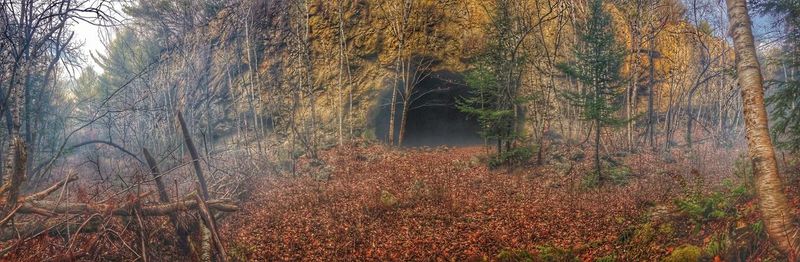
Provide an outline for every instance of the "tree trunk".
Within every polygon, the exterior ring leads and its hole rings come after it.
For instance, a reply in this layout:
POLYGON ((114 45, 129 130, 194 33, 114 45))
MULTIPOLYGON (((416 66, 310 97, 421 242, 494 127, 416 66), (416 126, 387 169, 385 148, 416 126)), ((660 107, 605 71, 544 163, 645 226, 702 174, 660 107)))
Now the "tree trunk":
POLYGON ((693 121, 694 117, 692 103, 694 92, 692 92, 694 91, 690 92, 688 96, 687 109, 687 121, 686 140, 688 148, 691 149, 693 145, 692 144, 692 139, 693 121))
POLYGON ((638 75, 636 75, 638 68, 638 57, 639 55, 636 29, 631 27, 631 37, 632 45, 631 49, 634 59, 632 62, 632 68, 630 71, 630 75, 632 76, 632 80, 626 92, 626 119, 628 120, 626 126, 626 135, 628 150, 632 150, 635 146, 633 132, 635 121, 633 121, 633 111, 636 110, 635 105, 637 97, 637 85, 638 75))
POLYGON ((603 177, 601 171, 600 153, 601 131, 601 122, 599 119, 595 121, 596 128, 595 133, 595 141, 594 154, 595 152, 594 161, 596 174, 598 179, 598 183, 601 184, 603 183, 603 177))
POLYGON ((770 240, 787 256, 789 261, 796 261, 798 252, 798 236, 800 232, 792 223, 791 209, 783 192, 783 186, 778 172, 774 149, 768 130, 768 121, 763 92, 763 82, 752 33, 750 17, 748 13, 746 0, 727 0, 728 13, 735 50, 738 75, 738 82, 742 89, 743 107, 749 154, 752 160, 756 181, 756 188, 760 211, 770 240))
POLYGON ((339 89, 337 93, 337 109, 338 117, 337 115, 338 127, 338 143, 340 146, 343 145, 344 127, 344 91, 345 89, 343 80, 343 76, 345 72, 345 67, 347 66, 345 62, 345 39, 343 26, 343 22, 342 15, 343 17, 342 3, 338 2, 337 14, 338 18, 339 36, 339 61, 338 84, 339 89))
POLYGON ((402 109, 401 116, 401 120, 399 128, 398 142, 398 146, 402 146, 403 144, 404 139, 405 135, 405 131, 407 120, 409 105, 410 104, 409 99, 404 99, 402 109))
POLYGON ((674 107, 675 103, 674 98, 673 100, 674 95, 672 91, 670 91, 667 107, 666 117, 664 126, 665 137, 664 146, 663 148, 666 153, 670 150, 671 146, 673 131, 672 124, 675 118, 675 109, 674 107))
MULTIPOLYGON (((21 122, 21 113, 24 101, 23 90, 25 82, 18 77, 11 84, 10 98, 7 103, 8 109, 11 113, 12 117, 12 127, 9 131, 10 142, 9 140, 3 171, 3 182, 0 188, 0 201, 4 200, 6 202, 0 205, 0 217, 4 217, 16 206, 21 185, 25 177, 26 172, 27 152, 25 142, 20 134, 21 122)), ((28 61, 23 60, 21 63, 21 75, 24 76, 28 74, 30 66, 28 61)))
POLYGON ((390 106, 389 118, 388 137, 388 144, 390 145, 394 145, 395 118, 396 113, 397 91, 397 81, 395 81, 395 85, 393 85, 390 106))
MULTIPOLYGON (((146 148, 143 148, 143 154, 146 160, 156 184, 158 190, 160 203, 169 204, 170 202, 166 187, 161 177, 162 175, 155 160, 146 148)), ((188 234, 185 228, 179 223, 177 214, 169 214, 170 221, 176 229, 177 243, 178 248, 182 255, 187 255, 189 251, 188 238, 188 234)))
POLYGON ((654 101, 655 69, 654 58, 654 54, 656 46, 656 39, 655 35, 651 41, 651 46, 649 54, 649 61, 650 65, 649 72, 649 76, 650 80, 648 86, 648 107, 647 112, 648 116, 647 129, 647 139, 650 147, 655 149, 655 122, 654 101))
POLYGON ((182 113, 178 112, 178 118, 184 140, 186 146, 190 154, 195 172, 198 179, 199 185, 199 191, 204 200, 208 200, 209 196, 207 184, 200 165, 199 155, 194 144, 185 121, 182 115, 182 113))

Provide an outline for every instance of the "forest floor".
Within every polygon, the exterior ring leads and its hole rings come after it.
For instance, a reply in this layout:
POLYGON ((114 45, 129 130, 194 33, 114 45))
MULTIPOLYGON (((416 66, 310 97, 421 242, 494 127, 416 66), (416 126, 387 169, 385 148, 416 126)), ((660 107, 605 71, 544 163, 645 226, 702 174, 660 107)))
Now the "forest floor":
MULTIPOLYGON (((525 165, 507 169, 489 170, 485 163, 486 148, 481 147, 394 149, 379 145, 356 144, 329 149, 321 153, 322 165, 303 164, 298 176, 262 176, 254 179, 251 192, 241 210, 225 221, 222 229, 231 257, 259 261, 289 260, 336 261, 376 260, 381 261, 464 261, 546 259, 562 260, 651 261, 658 258, 700 255, 716 261, 775 257, 775 252, 763 237, 752 195, 747 188, 736 161, 743 152, 735 149, 698 149, 689 154, 678 148, 668 155, 646 151, 616 157, 619 166, 609 167, 611 180, 600 186, 592 185, 586 178, 591 169, 591 158, 583 154, 584 148, 566 146, 548 150, 552 159, 542 166, 525 165)), ((798 203, 797 192, 792 192, 794 204, 798 203)))

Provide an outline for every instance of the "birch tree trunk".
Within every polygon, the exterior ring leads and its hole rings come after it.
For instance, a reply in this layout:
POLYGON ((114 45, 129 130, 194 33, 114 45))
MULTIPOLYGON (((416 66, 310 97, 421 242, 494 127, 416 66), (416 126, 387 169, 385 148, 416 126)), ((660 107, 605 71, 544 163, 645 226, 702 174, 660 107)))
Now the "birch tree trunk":
POLYGON ((20 192, 20 186, 25 178, 26 171, 27 153, 25 142, 20 134, 22 103, 24 102, 23 91, 25 87, 25 81, 21 80, 29 73, 30 67, 29 61, 21 58, 21 74, 11 83, 10 98, 8 101, 8 109, 11 113, 12 117, 12 127, 9 133, 10 140, 8 146, 3 171, 3 182, 0 188, 0 201, 5 200, 4 204, 0 205, 0 216, 5 217, 17 204, 18 196, 20 192))
POLYGON ((756 180, 756 188, 760 211, 770 240, 787 256, 789 261, 796 261, 798 252, 798 228, 792 224, 792 218, 787 199, 783 192, 783 186, 779 174, 773 146, 768 130, 768 119, 764 99, 763 82, 754 42, 746 0, 727 0, 728 13, 735 50, 738 82, 742 89, 744 118, 750 158, 752 159, 756 180))

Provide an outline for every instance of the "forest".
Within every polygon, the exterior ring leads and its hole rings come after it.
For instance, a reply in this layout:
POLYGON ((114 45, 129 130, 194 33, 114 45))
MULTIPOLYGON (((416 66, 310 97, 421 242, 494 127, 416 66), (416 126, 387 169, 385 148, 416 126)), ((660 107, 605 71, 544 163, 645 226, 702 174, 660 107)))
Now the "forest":
POLYGON ((0 0, 0 255, 0 261, 713 261, 799 261, 800 245, 800 79, 800 2, 791 0, 0 0))

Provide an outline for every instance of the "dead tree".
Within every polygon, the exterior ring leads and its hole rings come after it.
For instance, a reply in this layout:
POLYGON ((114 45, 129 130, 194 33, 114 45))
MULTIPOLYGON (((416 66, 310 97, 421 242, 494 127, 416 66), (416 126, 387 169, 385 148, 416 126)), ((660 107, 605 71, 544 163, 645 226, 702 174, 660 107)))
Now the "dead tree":
MULTIPOLYGON (((143 148, 143 154, 146 160, 156 184, 158 190, 159 196, 160 201, 165 204, 170 203, 169 196, 167 192, 166 187, 163 182, 161 173, 158 167, 157 163, 146 148, 143 148)), ((177 214, 170 214, 170 221, 176 229, 176 235, 179 241, 177 241, 179 250, 185 255, 188 251, 188 236, 186 230, 180 222, 179 222, 177 214)))
POLYGON ((182 114, 178 111, 178 117, 186 147, 189 151, 198 181, 198 191, 202 194, 202 198, 198 197, 196 198, 198 205, 200 208, 200 214, 206 228, 210 231, 214 245, 217 250, 219 257, 221 261, 226 261, 226 254, 223 246, 219 239, 217 230, 216 221, 213 215, 205 205, 207 204, 203 202, 209 200, 209 195, 206 181, 203 174, 198 154, 182 114))

